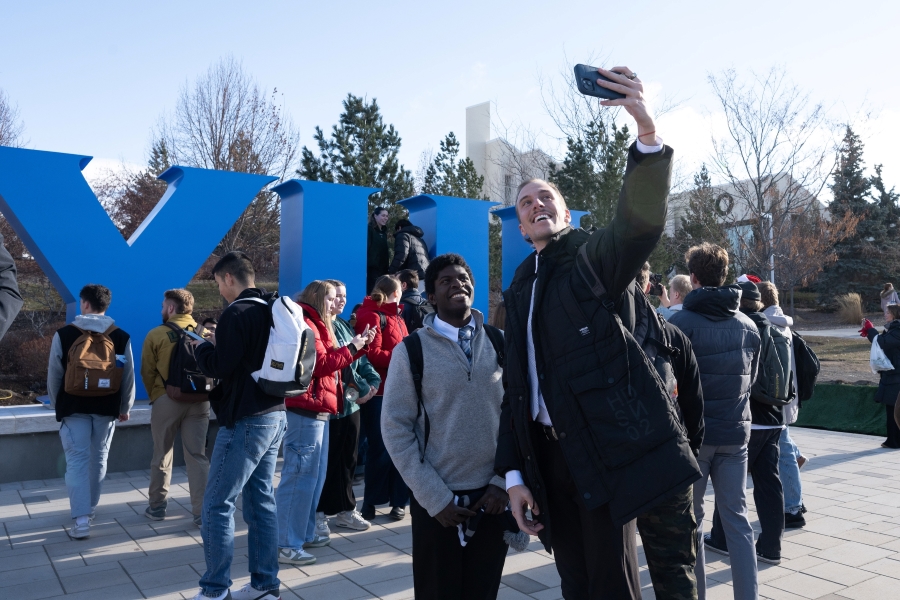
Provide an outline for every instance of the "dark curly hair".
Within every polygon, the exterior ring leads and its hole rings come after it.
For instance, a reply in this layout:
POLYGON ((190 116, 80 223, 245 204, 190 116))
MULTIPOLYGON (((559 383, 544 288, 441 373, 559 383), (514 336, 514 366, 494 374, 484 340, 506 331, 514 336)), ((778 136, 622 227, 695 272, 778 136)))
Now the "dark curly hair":
POLYGON ((691 247, 686 253, 685 257, 689 272, 695 276, 700 285, 707 287, 717 287, 723 285, 726 279, 729 262, 728 253, 723 247, 705 242, 699 245, 691 247))
POLYGON ((108 308, 111 302, 112 295, 110 289, 104 286, 97 284, 88 284, 82 288, 79 295, 81 300, 85 301, 90 306, 92 310, 98 313, 104 313, 108 308))
POLYGON ((465 260, 461 255, 453 253, 447 253, 436 257, 435 259, 431 261, 425 272, 425 288, 426 294, 431 294, 435 292, 435 286, 438 275, 443 269, 449 266, 457 265, 464 268, 473 286, 476 282, 469 266, 465 260))

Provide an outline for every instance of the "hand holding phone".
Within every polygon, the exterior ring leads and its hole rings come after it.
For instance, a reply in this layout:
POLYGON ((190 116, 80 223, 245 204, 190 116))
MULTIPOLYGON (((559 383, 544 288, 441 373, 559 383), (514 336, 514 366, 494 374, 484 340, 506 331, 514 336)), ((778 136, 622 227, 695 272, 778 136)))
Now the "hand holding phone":
POLYGON ((207 341, 205 338, 193 331, 185 330, 184 331, 185 335, 186 335, 193 340, 202 342, 207 341))
POLYGON ((617 92, 602 86, 596 81, 599 79, 607 82, 614 83, 611 79, 601 75, 597 67, 590 66, 582 64, 577 64, 574 69, 577 88, 580 93, 609 100, 626 98, 625 94, 617 92))

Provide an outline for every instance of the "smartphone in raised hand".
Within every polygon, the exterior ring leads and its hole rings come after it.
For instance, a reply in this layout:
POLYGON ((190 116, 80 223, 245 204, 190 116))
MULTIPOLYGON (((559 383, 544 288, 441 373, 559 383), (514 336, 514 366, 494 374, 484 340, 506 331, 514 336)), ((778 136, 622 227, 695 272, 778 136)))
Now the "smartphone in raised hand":
POLYGON ((580 93, 608 100, 625 98, 625 95, 606 88, 597 83, 598 78, 607 81, 612 81, 600 74, 597 67, 581 64, 577 64, 574 69, 576 85, 580 93))

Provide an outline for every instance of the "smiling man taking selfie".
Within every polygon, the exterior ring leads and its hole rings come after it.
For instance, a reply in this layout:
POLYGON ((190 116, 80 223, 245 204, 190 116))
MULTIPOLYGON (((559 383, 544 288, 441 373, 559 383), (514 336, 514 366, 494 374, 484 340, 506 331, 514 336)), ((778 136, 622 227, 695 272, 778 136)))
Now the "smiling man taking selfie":
MULTIPOLYGON (((505 478, 513 513, 521 529, 540 537, 546 548, 554 553, 565 599, 641 598, 633 519, 684 489, 700 475, 673 404, 674 383, 656 373, 649 352, 662 356, 673 349, 663 344, 645 344, 659 328, 653 308, 632 281, 659 240, 665 224, 673 152, 656 133, 654 121, 643 98, 641 80, 626 66, 609 70, 599 69, 598 84, 625 96, 600 103, 624 108, 637 122, 637 141, 630 147, 622 189, 613 221, 593 233, 570 227, 571 217, 559 189, 543 180, 527 180, 518 190, 516 204, 521 233, 532 241, 536 251, 520 265, 504 298, 507 310, 505 384, 495 471, 505 478)), ((694 532, 681 533, 675 542, 692 548, 694 532)))

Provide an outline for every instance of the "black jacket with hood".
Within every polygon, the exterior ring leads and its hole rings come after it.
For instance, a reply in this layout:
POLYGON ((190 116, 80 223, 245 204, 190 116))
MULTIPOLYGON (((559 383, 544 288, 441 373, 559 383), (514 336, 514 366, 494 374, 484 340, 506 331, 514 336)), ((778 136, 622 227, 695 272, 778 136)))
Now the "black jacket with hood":
POLYGON ((578 498, 589 511, 608 504, 613 521, 622 525, 700 477, 676 409, 656 371, 632 335, 640 319, 654 313, 636 309, 642 295, 632 280, 655 246, 664 228, 672 157, 671 147, 654 154, 640 154, 632 145, 616 214, 609 226, 593 233, 567 228, 556 235, 539 254, 532 253, 521 265, 504 297, 506 308, 504 390, 495 470, 499 476, 518 469, 542 510, 540 519, 545 525, 540 538, 549 548, 553 515, 548 509, 546 490, 535 456, 527 343, 529 311, 533 299, 532 333, 538 382, 568 467, 579 493, 578 498), (580 247, 585 244, 589 263, 601 279, 614 306, 607 308, 595 297, 574 264, 580 247))
POLYGON ((406 269, 417 270, 420 280, 424 280, 425 272, 429 264, 429 255, 427 246, 423 240, 424 233, 422 229, 413 225, 401 228, 395 235, 394 257, 387 272, 393 274, 406 269))
POLYGON ((285 409, 284 398, 268 395, 263 392, 252 378, 251 373, 262 368, 271 325, 271 312, 267 305, 252 301, 240 301, 247 298, 258 298, 267 301, 274 295, 256 287, 245 290, 222 312, 216 331, 216 345, 209 342, 200 345, 195 352, 199 368, 206 376, 219 379, 220 383, 209 393, 209 400, 220 425, 231 428, 239 419, 285 409))
POLYGON ((876 328, 872 328, 866 333, 870 343, 877 337, 880 346, 896 369, 880 372, 880 382, 876 392, 875 401, 888 406, 894 406, 900 393, 900 320, 894 320, 887 324, 883 333, 879 334, 876 328))
POLYGON ((743 445, 749 442, 751 418, 749 403, 750 391, 758 370, 760 338, 756 325, 745 315, 739 312, 741 290, 737 285, 718 287, 697 288, 686 296, 682 310, 670 317, 669 322, 683 331, 690 340, 699 366, 704 400, 704 445, 743 445))

